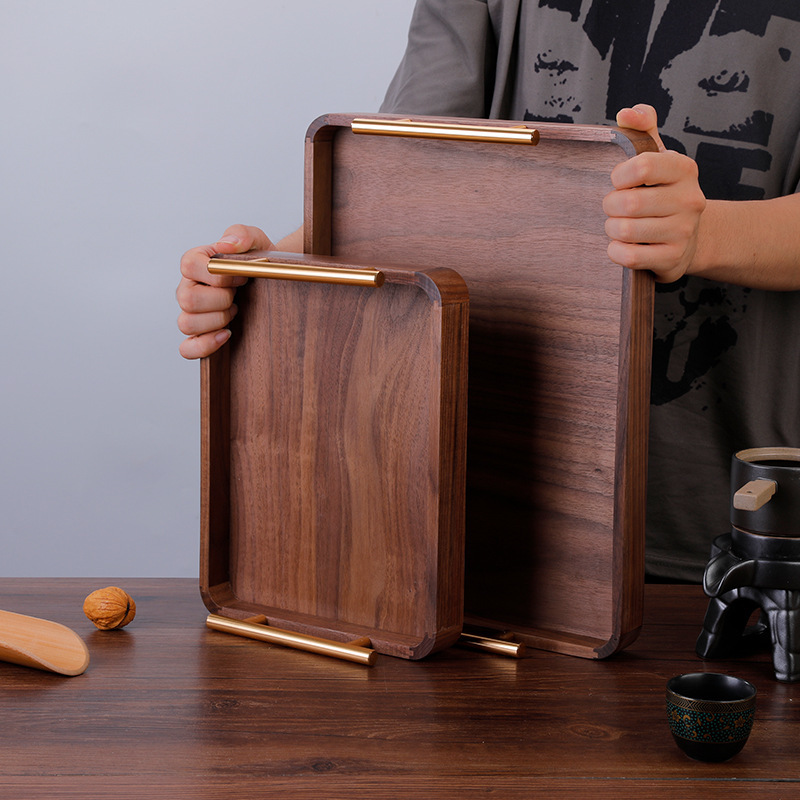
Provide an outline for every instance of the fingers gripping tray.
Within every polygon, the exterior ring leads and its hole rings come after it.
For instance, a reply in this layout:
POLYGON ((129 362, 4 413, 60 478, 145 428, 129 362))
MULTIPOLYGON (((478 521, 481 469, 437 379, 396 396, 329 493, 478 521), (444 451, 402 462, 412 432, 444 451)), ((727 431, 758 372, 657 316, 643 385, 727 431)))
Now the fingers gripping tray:
POLYGON ((524 123, 426 118, 407 120, 381 114, 363 118, 338 114, 321 117, 310 126, 306 140, 305 250, 365 261, 377 258, 454 268, 465 279, 470 295, 468 462, 467 478, 465 619, 473 625, 514 633, 529 645, 591 658, 605 657, 633 641, 641 624, 644 571, 644 530, 653 290, 652 275, 622 269, 608 260, 602 200, 611 187, 609 175, 615 164, 656 146, 646 134, 605 127, 524 123))
POLYGON ((210 612, 239 620, 262 614, 270 626, 339 642, 368 639, 377 652, 415 660, 455 642, 463 622, 466 361, 468 303, 465 283, 450 269, 363 268, 332 259, 270 253, 249 263, 257 266, 281 264, 279 277, 254 278, 236 295, 240 310, 230 344, 202 362, 202 466, 201 593, 210 612))

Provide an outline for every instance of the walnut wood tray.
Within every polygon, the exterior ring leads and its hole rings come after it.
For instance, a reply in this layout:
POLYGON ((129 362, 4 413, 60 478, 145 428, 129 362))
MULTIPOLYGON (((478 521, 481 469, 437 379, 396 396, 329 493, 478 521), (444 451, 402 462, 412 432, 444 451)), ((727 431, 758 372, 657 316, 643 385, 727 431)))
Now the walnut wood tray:
POLYGON ((464 278, 470 291, 469 400, 465 609, 468 623, 492 629, 509 630, 532 646, 601 659, 632 642, 641 626, 644 573, 644 532, 653 288, 651 275, 623 270, 607 259, 602 204, 613 166, 640 151, 656 149, 648 135, 608 127, 543 124, 491 122, 500 132, 473 136, 470 130, 486 128, 487 121, 415 118, 411 134, 357 132, 378 125, 406 125, 399 116, 373 115, 360 122, 351 114, 321 116, 309 128, 306 140, 305 251, 367 261, 377 259, 455 268, 464 278), (528 139, 524 144, 507 142, 505 135, 528 139))
POLYGON ((454 642, 461 632, 463 616, 466 371, 468 296, 463 280, 452 270, 363 267, 339 260, 270 252, 247 256, 287 270, 291 279, 253 279, 236 296, 241 309, 230 345, 202 362, 202 457, 201 594, 213 613, 239 620, 263 614, 269 626, 341 642, 367 637, 376 651, 415 660, 454 642), (377 274, 376 285, 340 284, 360 272, 377 274))

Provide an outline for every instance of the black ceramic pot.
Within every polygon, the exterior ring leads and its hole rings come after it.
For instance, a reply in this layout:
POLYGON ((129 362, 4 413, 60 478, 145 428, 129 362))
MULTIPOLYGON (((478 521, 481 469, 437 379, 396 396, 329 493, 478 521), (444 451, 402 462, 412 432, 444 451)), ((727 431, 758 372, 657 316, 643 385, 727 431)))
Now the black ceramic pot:
POLYGON ((800 538, 800 449, 784 447, 764 447, 739 451, 732 457, 731 482, 731 522, 734 528, 761 535, 800 538))
POLYGON ((703 588, 711 600, 695 650, 701 658, 730 657, 747 642, 762 641, 768 633, 773 649, 773 661, 776 679, 788 682, 800 681, 800 517, 800 449, 776 447, 744 449, 733 455, 731 477, 731 532, 717 537, 712 546, 712 556, 704 573, 703 588), (752 612, 762 610, 758 625, 747 628, 752 612))

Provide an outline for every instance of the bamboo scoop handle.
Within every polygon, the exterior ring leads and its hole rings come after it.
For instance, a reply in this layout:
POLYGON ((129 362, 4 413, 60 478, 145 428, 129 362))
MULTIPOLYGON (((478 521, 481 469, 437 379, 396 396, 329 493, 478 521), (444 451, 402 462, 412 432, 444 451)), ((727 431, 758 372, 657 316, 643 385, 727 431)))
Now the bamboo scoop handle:
POLYGON ((0 660, 70 676, 76 676, 84 672, 89 662, 89 652, 84 642, 76 633, 66 626, 47 620, 0 610, 0 660))

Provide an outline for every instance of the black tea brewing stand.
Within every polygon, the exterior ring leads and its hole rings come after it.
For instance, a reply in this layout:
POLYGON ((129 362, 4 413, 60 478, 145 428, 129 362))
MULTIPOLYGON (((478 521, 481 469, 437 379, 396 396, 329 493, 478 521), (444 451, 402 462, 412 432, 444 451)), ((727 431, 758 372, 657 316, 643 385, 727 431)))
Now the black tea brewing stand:
POLYGON ((711 598, 695 651, 701 658, 710 659, 733 656, 746 646, 746 639, 753 634, 747 626, 753 612, 761 608, 761 626, 767 625, 771 639, 775 674, 778 680, 788 682, 800 681, 800 449, 784 447, 743 449, 733 456, 731 475, 731 531, 716 538, 713 543, 711 558, 704 572, 704 591, 711 598))

